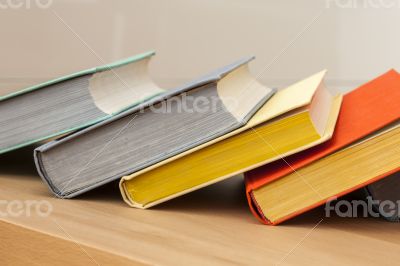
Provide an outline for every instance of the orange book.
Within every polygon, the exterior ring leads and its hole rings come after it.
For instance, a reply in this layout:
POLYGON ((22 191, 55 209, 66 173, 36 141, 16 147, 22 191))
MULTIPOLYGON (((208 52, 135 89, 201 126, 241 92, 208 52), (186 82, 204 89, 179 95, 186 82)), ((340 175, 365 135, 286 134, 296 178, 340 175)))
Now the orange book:
POLYGON ((400 161, 397 157, 400 138, 398 126, 400 114, 400 74, 392 70, 346 94, 343 99, 343 103, 332 139, 323 144, 256 169, 245 174, 246 192, 251 211, 262 222, 268 224, 278 224, 284 221, 325 203, 332 198, 341 196, 380 179, 400 170, 400 161), (376 158, 375 162, 370 162, 373 158, 376 158), (385 157, 378 157, 385 153, 385 157), (362 175, 360 173, 369 170, 362 175))

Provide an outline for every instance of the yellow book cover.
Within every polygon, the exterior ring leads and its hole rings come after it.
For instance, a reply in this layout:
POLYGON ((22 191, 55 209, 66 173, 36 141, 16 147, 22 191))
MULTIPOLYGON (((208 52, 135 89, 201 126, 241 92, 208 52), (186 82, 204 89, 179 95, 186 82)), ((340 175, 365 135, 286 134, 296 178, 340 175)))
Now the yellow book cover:
POLYGON ((342 100, 342 95, 333 95, 325 86, 323 81, 326 71, 322 71, 312 76, 276 93, 251 119, 245 126, 199 146, 122 178, 120 182, 120 189, 125 202, 134 207, 145 209, 171 199, 252 169, 316 145, 328 140, 332 137, 342 100))

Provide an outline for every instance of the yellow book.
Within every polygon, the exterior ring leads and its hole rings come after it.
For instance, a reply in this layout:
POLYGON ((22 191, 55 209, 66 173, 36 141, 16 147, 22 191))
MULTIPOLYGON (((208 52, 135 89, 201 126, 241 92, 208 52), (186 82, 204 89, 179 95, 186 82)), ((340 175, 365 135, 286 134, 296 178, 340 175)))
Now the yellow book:
POLYGON ((333 95, 324 85, 323 81, 326 71, 322 71, 285 89, 278 91, 252 118, 245 126, 204 144, 146 168, 131 175, 123 177, 120 182, 120 187, 123 198, 130 206, 145 209, 179 196, 271 162, 278 159, 311 147, 330 139, 333 133, 342 101, 342 95, 333 95))

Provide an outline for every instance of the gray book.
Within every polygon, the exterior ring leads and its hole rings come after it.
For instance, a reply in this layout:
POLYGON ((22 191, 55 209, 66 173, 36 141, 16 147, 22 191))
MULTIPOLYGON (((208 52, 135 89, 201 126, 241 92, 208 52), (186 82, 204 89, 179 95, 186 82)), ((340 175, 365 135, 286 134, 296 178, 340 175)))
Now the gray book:
POLYGON ((148 52, 107 65, 89 69, 56 79, 4 96, 0 97, 0 154, 89 126, 111 117, 148 99, 165 92, 151 81, 147 73, 147 65, 154 52, 148 52))
POLYGON ((178 88, 127 111, 115 117, 63 138, 51 142, 36 149, 34 155, 38 172, 49 187, 59 198, 71 198, 92 189, 171 157, 227 133, 244 125, 265 102, 274 94, 275 90, 267 88, 260 84, 249 72, 247 63, 254 57, 243 59, 213 72, 180 88, 178 88))

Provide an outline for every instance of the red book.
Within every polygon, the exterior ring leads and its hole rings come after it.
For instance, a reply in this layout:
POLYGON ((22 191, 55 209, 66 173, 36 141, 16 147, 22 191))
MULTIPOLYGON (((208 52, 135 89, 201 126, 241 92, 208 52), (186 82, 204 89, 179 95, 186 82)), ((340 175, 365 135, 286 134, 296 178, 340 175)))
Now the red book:
MULTIPOLYGON (((263 187, 267 186, 274 182, 292 175, 303 168, 308 167, 323 158, 327 158, 362 139, 390 125, 395 124, 399 121, 400 113, 400 74, 392 70, 379 77, 346 94, 343 99, 342 108, 340 112, 334 135, 331 140, 323 144, 256 169, 245 174, 246 188, 246 192, 250 208, 254 215, 262 222, 268 224, 277 224, 282 222, 315 207, 323 204, 331 198, 322 197, 317 201, 293 212, 288 213, 284 216, 272 221, 268 217, 269 210, 264 209, 258 201, 254 194, 254 191, 261 191, 263 187)), ((335 194, 338 197, 348 193, 398 171, 400 166, 398 163, 397 166, 384 174, 377 176, 355 186, 349 187, 335 194)), ((290 199, 291 195, 287 195, 287 199, 282 195, 282 200, 290 199)), ((391 138, 397 138, 395 134, 391 138)))

